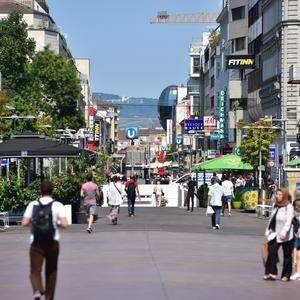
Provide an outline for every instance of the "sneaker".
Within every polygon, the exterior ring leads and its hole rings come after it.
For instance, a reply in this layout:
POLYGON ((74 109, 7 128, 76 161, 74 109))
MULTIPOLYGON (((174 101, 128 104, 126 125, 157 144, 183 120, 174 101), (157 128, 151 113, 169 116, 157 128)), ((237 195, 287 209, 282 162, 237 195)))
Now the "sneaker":
POLYGON ((86 229, 87 233, 91 234, 93 230, 91 229, 93 228, 88 228, 86 229))
POLYGON ((218 228, 215 226, 213 226, 212 229, 216 230, 218 228))
POLYGON ((220 229, 220 225, 218 224, 216 224, 216 229, 219 230, 220 229))
POLYGON ((33 297, 33 300, 41 300, 42 298, 42 296, 40 292, 39 291, 35 292, 35 293, 33 297))
POLYGON ((294 273, 290 278, 290 280, 295 281, 296 280, 300 280, 300 274, 298 273, 294 273))
POLYGON ((275 281, 277 276, 272 274, 267 274, 269 275, 264 275, 263 279, 266 280, 271 281, 275 281))

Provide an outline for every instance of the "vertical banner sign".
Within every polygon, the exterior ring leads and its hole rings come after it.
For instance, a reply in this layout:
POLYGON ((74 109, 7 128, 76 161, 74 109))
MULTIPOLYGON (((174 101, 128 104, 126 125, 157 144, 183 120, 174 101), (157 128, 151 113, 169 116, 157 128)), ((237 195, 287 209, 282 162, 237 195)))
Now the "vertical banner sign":
POLYGON ((219 141, 225 139, 226 135, 226 93, 225 91, 221 91, 219 94, 218 101, 218 110, 219 128, 219 141))
POLYGON ((185 101, 185 119, 190 119, 191 114, 190 113, 191 108, 191 104, 190 100, 186 100, 188 101, 185 101))
POLYGON ((172 119, 168 119, 167 122, 167 145, 172 145, 173 143, 173 123, 172 119))

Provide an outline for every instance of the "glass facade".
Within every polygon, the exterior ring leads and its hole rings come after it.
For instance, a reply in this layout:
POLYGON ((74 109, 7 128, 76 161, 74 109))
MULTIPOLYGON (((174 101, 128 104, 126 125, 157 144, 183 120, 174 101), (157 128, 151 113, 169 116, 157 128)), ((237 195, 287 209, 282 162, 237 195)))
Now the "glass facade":
POLYGON ((177 104, 178 94, 178 87, 176 86, 169 86, 165 89, 164 89, 159 98, 158 105, 158 113, 161 126, 166 130, 167 128, 167 119, 171 119, 175 120, 176 104, 177 104))

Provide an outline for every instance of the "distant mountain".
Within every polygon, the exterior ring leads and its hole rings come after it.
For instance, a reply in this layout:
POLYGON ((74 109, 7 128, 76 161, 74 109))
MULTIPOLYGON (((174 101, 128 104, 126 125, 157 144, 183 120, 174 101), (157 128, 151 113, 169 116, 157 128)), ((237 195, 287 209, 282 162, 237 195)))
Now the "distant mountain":
POLYGON ((110 102, 120 105, 120 116, 119 125, 121 128, 133 126, 138 127, 152 128, 161 127, 160 122, 159 124, 157 109, 158 99, 141 97, 122 97, 118 95, 102 93, 94 93, 92 98, 99 98, 105 102, 110 102))

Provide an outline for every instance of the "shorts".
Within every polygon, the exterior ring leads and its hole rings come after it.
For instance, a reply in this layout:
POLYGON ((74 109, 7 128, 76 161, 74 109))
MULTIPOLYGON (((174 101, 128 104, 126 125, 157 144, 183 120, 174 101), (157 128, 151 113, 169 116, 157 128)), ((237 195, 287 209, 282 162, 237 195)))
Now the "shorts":
POLYGON ((294 248, 298 250, 300 250, 300 237, 296 237, 298 238, 295 238, 294 243, 294 248))
POLYGON ((229 203, 233 202, 232 201, 232 197, 233 198, 230 194, 230 196, 224 196, 223 201, 229 203))
POLYGON ((84 210, 85 208, 86 215, 97 215, 97 206, 98 205, 94 204, 85 203, 84 206, 84 210))

